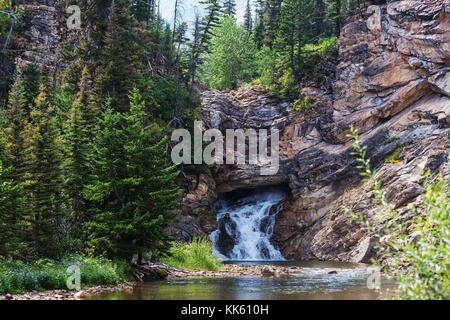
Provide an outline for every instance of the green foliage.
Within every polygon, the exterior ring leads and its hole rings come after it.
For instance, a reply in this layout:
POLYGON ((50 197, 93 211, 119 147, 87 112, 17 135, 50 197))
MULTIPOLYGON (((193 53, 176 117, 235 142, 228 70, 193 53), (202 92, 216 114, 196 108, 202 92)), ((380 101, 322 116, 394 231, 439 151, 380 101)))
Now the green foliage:
POLYGON ((288 62, 289 58, 286 56, 287 52, 279 49, 272 50, 265 46, 258 52, 256 64, 259 77, 257 81, 264 90, 266 90, 276 97, 283 98, 287 97, 293 100, 298 98, 298 83, 299 79, 306 80, 320 81, 324 75, 320 66, 321 61, 326 60, 335 53, 337 37, 323 38, 318 39, 316 44, 310 43, 305 44, 300 50, 294 48, 293 54, 297 55, 299 51, 300 53, 293 63, 288 62), (296 69, 295 73, 292 65, 296 69))
MULTIPOLYGON (((204 73, 201 78, 210 88, 222 90, 229 89, 235 89, 239 81, 249 84, 253 79, 265 90, 280 98, 298 99, 298 84, 304 80, 320 82, 325 75, 322 61, 326 60, 336 53, 336 42, 337 38, 334 34, 324 31, 328 23, 325 19, 325 13, 336 7, 334 3, 327 6, 323 1, 305 0, 268 0, 258 2, 257 15, 257 20, 250 36, 249 32, 236 25, 235 20, 228 16, 221 19, 218 26, 211 31, 211 54, 204 56, 206 60, 204 73)), ((245 29, 249 29, 251 21, 247 19, 245 29)))
POLYGON ((23 222, 24 204, 23 200, 24 198, 23 184, 17 183, 6 178, 10 174, 11 168, 4 168, 2 163, 0 160, 0 258, 2 257, 15 258, 24 256, 27 249, 25 238, 23 222))
POLYGON ((281 12, 282 5, 283 1, 281 0, 265 0, 264 3, 264 7, 261 13, 262 17, 263 33, 263 39, 264 45, 268 46, 268 47, 272 48, 274 42, 279 28, 281 12))
POLYGON ((95 247, 98 253, 105 252, 111 256, 129 259, 137 253, 140 259, 145 250, 156 250, 163 253, 167 248, 168 240, 165 230, 168 222, 176 216, 174 210, 179 192, 173 180, 178 174, 174 166, 169 165, 166 158, 167 138, 160 139, 152 126, 145 112, 145 105, 139 93, 136 89, 129 93, 130 105, 130 111, 123 114, 113 112, 110 108, 105 111, 101 124, 101 128, 94 142, 94 175, 92 183, 87 186, 86 196, 92 203, 90 214, 90 220, 87 224, 91 239, 90 243, 95 247))
POLYGON ((313 40, 314 34, 312 24, 313 26, 315 7, 315 2, 311 0, 284 0, 281 9, 281 15, 279 27, 275 41, 275 47, 279 53, 283 63, 289 66, 292 71, 293 76, 298 80, 300 78, 299 74, 304 64, 303 57, 303 50, 304 46, 313 40))
POLYGON ((314 100, 312 97, 308 96, 307 96, 306 97, 295 100, 293 104, 291 106, 293 111, 297 112, 308 113, 311 111, 311 108, 314 102, 314 100))
POLYGON ((211 48, 211 53, 205 65, 205 78, 210 88, 222 90, 229 89, 236 89, 238 81, 247 82, 254 80, 256 67, 255 60, 255 56, 257 52, 255 44, 249 40, 248 34, 236 23, 235 19, 227 15, 220 20, 218 26, 212 30, 215 35, 212 39, 211 48))
POLYGON ((186 112, 186 122, 189 123, 189 120, 196 120, 199 113, 195 114, 200 106, 200 102, 195 100, 194 98, 189 98, 189 93, 186 87, 179 85, 174 77, 167 75, 168 76, 159 77, 155 79, 150 79, 146 80, 145 85, 147 89, 144 91, 142 95, 146 103, 148 110, 155 120, 162 124, 167 123, 174 118, 177 104, 183 105, 186 112))
POLYGON ((29 64, 22 69, 25 100, 25 104, 27 107, 35 105, 35 99, 39 93, 39 88, 41 81, 41 73, 38 67, 34 64, 29 64))
POLYGON ((46 257, 59 257, 62 253, 61 241, 57 241, 58 234, 62 231, 59 222, 63 214, 60 201, 62 186, 62 173, 61 169, 62 155, 61 149, 62 143, 59 132, 55 124, 55 107, 49 103, 48 89, 46 84, 42 84, 39 95, 36 100, 36 107, 31 111, 30 120, 25 131, 27 136, 25 165, 26 167, 26 179, 30 181, 26 189, 29 196, 27 200, 27 205, 32 216, 32 237, 34 252, 37 256, 46 257))
POLYGON ((85 257, 78 255, 72 255, 60 260, 42 259, 36 261, 32 263, 26 264, 20 261, 12 262, 6 262, 0 259, 0 296, 7 293, 16 294, 34 290, 40 291, 44 290, 61 289, 67 289, 67 279, 71 274, 67 272, 67 268, 71 266, 79 266, 81 274, 81 286, 86 287, 97 285, 114 285, 130 279, 132 274, 131 269, 127 263, 120 261, 115 261, 85 257))
POLYGON ((257 58, 257 69, 259 76, 257 80, 258 84, 263 88, 267 89, 271 91, 269 86, 274 82, 274 77, 276 72, 277 64, 277 57, 276 52, 272 50, 268 47, 264 46, 258 53, 257 58))
POLYGON ((196 238, 190 243, 172 243, 172 246, 169 251, 167 256, 161 259, 161 262, 175 268, 183 268, 193 270, 219 270, 220 259, 216 258, 212 253, 212 243, 205 238, 196 238))
POLYGON ((80 225, 85 219, 85 212, 87 208, 86 200, 84 198, 84 191, 90 180, 91 171, 92 149, 92 137, 95 132, 92 118, 94 111, 89 108, 89 103, 86 96, 87 76, 87 71, 85 68, 80 84, 80 90, 68 113, 68 118, 65 124, 64 133, 64 145, 65 157, 63 163, 64 173, 64 193, 67 198, 66 201, 73 214, 70 217, 67 222, 70 235, 75 239, 79 239, 81 234, 80 225))
MULTIPOLYGON (((367 146, 361 146, 357 131, 352 129, 352 138, 356 141, 353 145, 357 151, 352 154, 357 157, 358 167, 363 170, 361 174, 366 177, 374 196, 374 203, 379 206, 378 218, 383 223, 377 224, 368 221, 362 214, 359 218, 360 222, 368 231, 371 235, 384 240, 377 243, 377 248, 380 256, 388 261, 389 267, 384 270, 396 275, 396 281, 398 285, 393 297, 397 299, 432 300, 440 299, 445 300, 450 299, 450 261, 449 257, 450 239, 450 202, 448 197, 449 191, 448 181, 444 179, 442 175, 432 176, 429 172, 424 175, 424 191, 421 204, 417 206, 410 204, 407 213, 399 214, 387 200, 387 193, 381 189, 381 184, 376 179, 369 162, 366 158, 367 146)), ((356 218, 350 210, 346 209, 347 213, 356 218)))
POLYGON ((307 44, 303 47, 302 52, 302 56, 301 60, 302 62, 300 74, 302 78, 311 79, 315 81, 321 80, 325 75, 320 68, 320 63, 325 60, 332 56, 337 51, 336 46, 337 37, 332 37, 328 38, 320 38, 316 44, 307 44))
POLYGON ((27 122, 28 116, 26 112, 26 100, 25 89, 21 78, 18 76, 10 91, 8 105, 4 111, 3 118, 5 127, 4 132, 7 143, 8 159, 7 164, 12 167, 11 170, 11 176, 15 178, 18 181, 24 181, 24 165, 23 161, 25 154, 25 137, 24 132, 27 122))
POLYGON ((384 163, 386 164, 390 163, 391 164, 398 164, 400 159, 401 153, 404 149, 408 147, 408 145, 404 146, 402 146, 397 148, 389 157, 385 159, 384 163))
POLYGON ((134 20, 129 14, 129 5, 112 1, 110 9, 110 14, 107 29, 104 40, 105 44, 103 49, 100 53, 100 58, 94 83, 95 100, 98 105, 102 104, 107 96, 111 99, 110 103, 115 110, 126 111, 128 106, 128 101, 127 94, 132 89, 135 82, 139 77, 135 66, 139 63, 138 53, 143 48, 135 44, 137 35, 134 26, 134 20))

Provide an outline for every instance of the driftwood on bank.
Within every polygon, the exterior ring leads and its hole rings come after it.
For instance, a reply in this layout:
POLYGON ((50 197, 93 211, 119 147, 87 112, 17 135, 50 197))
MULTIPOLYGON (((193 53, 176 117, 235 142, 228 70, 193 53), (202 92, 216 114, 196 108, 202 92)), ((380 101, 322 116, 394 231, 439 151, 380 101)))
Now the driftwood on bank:
POLYGON ((145 281, 160 280, 168 278, 171 274, 175 273, 186 272, 186 271, 170 267, 162 263, 156 262, 144 262, 138 265, 137 261, 134 258, 131 264, 135 268, 134 272, 134 276, 135 280, 141 282, 145 281))

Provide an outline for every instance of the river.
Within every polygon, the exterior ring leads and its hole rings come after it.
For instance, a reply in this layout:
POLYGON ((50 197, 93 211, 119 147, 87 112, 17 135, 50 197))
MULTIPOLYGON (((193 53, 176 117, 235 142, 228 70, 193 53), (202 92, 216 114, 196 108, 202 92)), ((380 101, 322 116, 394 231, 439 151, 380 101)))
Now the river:
MULTIPOLYGON (((383 278, 381 292, 368 288, 367 279, 374 271, 366 265, 337 262, 299 261, 252 261, 245 264, 265 264, 289 266, 296 266, 301 268, 301 273, 280 277, 243 276, 234 278, 198 278, 174 279, 143 283, 136 286, 132 292, 117 292, 87 297, 87 299, 126 300, 220 300, 224 299, 231 300, 313 300, 317 299, 326 300, 344 300, 348 299, 355 300, 374 300, 385 296, 388 288, 393 284, 383 278)), ((240 261, 230 261, 226 263, 244 263, 240 261)))

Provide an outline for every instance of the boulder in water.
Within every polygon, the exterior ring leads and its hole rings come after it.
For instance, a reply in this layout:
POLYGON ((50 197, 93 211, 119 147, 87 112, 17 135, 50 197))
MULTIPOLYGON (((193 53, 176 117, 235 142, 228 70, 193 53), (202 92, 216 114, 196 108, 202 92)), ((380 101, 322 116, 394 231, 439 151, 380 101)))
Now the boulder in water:
POLYGON ((270 267, 269 266, 265 266, 261 271, 261 275, 264 277, 268 277, 273 276, 275 275, 275 271, 270 267))
POLYGON ((233 249, 235 245, 235 240, 236 224, 231 218, 229 213, 226 213, 223 218, 219 222, 219 232, 217 244, 217 248, 221 254, 228 257, 233 249))

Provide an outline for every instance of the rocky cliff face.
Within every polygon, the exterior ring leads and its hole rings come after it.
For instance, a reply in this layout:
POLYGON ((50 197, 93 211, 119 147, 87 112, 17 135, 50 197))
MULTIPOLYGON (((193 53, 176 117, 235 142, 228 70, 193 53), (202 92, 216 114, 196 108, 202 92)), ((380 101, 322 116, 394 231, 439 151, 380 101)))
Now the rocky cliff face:
POLYGON ((217 128, 223 131, 234 128, 276 128, 280 130, 280 171, 274 176, 261 176, 256 165, 224 165, 213 167, 211 175, 198 176, 187 190, 182 202, 184 227, 190 226, 190 235, 208 234, 216 228, 213 204, 219 193, 268 185, 288 184, 293 194, 278 215, 272 240, 278 245, 287 258, 335 260, 366 262, 373 253, 373 242, 357 224, 349 219, 341 208, 342 204, 352 208, 355 213, 364 213, 371 219, 376 219, 376 210, 371 203, 371 190, 362 182, 355 167, 355 161, 351 155, 351 142, 347 137, 351 125, 357 128, 368 147, 372 165, 377 168, 377 175, 401 214, 407 214, 406 204, 421 200, 417 197, 422 192, 420 170, 441 171, 446 178, 450 177, 449 153, 450 99, 449 67, 450 47, 450 6, 448 0, 427 1, 392 1, 380 5, 381 18, 379 27, 368 29, 367 19, 372 19, 365 9, 355 13, 346 19, 339 41, 339 62, 331 91, 310 87, 301 89, 302 93, 313 98, 315 102, 309 115, 290 111, 289 103, 272 99, 257 87, 225 92, 203 92, 204 124, 206 128, 217 128), (383 163, 393 152, 399 156, 396 163, 383 163))
POLYGON ((16 2, 21 5, 30 16, 30 20, 26 22, 29 26, 29 31, 24 34, 24 51, 16 57, 15 62, 16 66, 19 70, 32 63, 38 65, 41 69, 44 65, 54 72, 64 67, 59 65, 61 57, 59 51, 61 42, 64 34, 67 34, 67 29, 63 13, 64 10, 60 7, 60 0, 40 0, 26 1, 20 0, 16 2))

